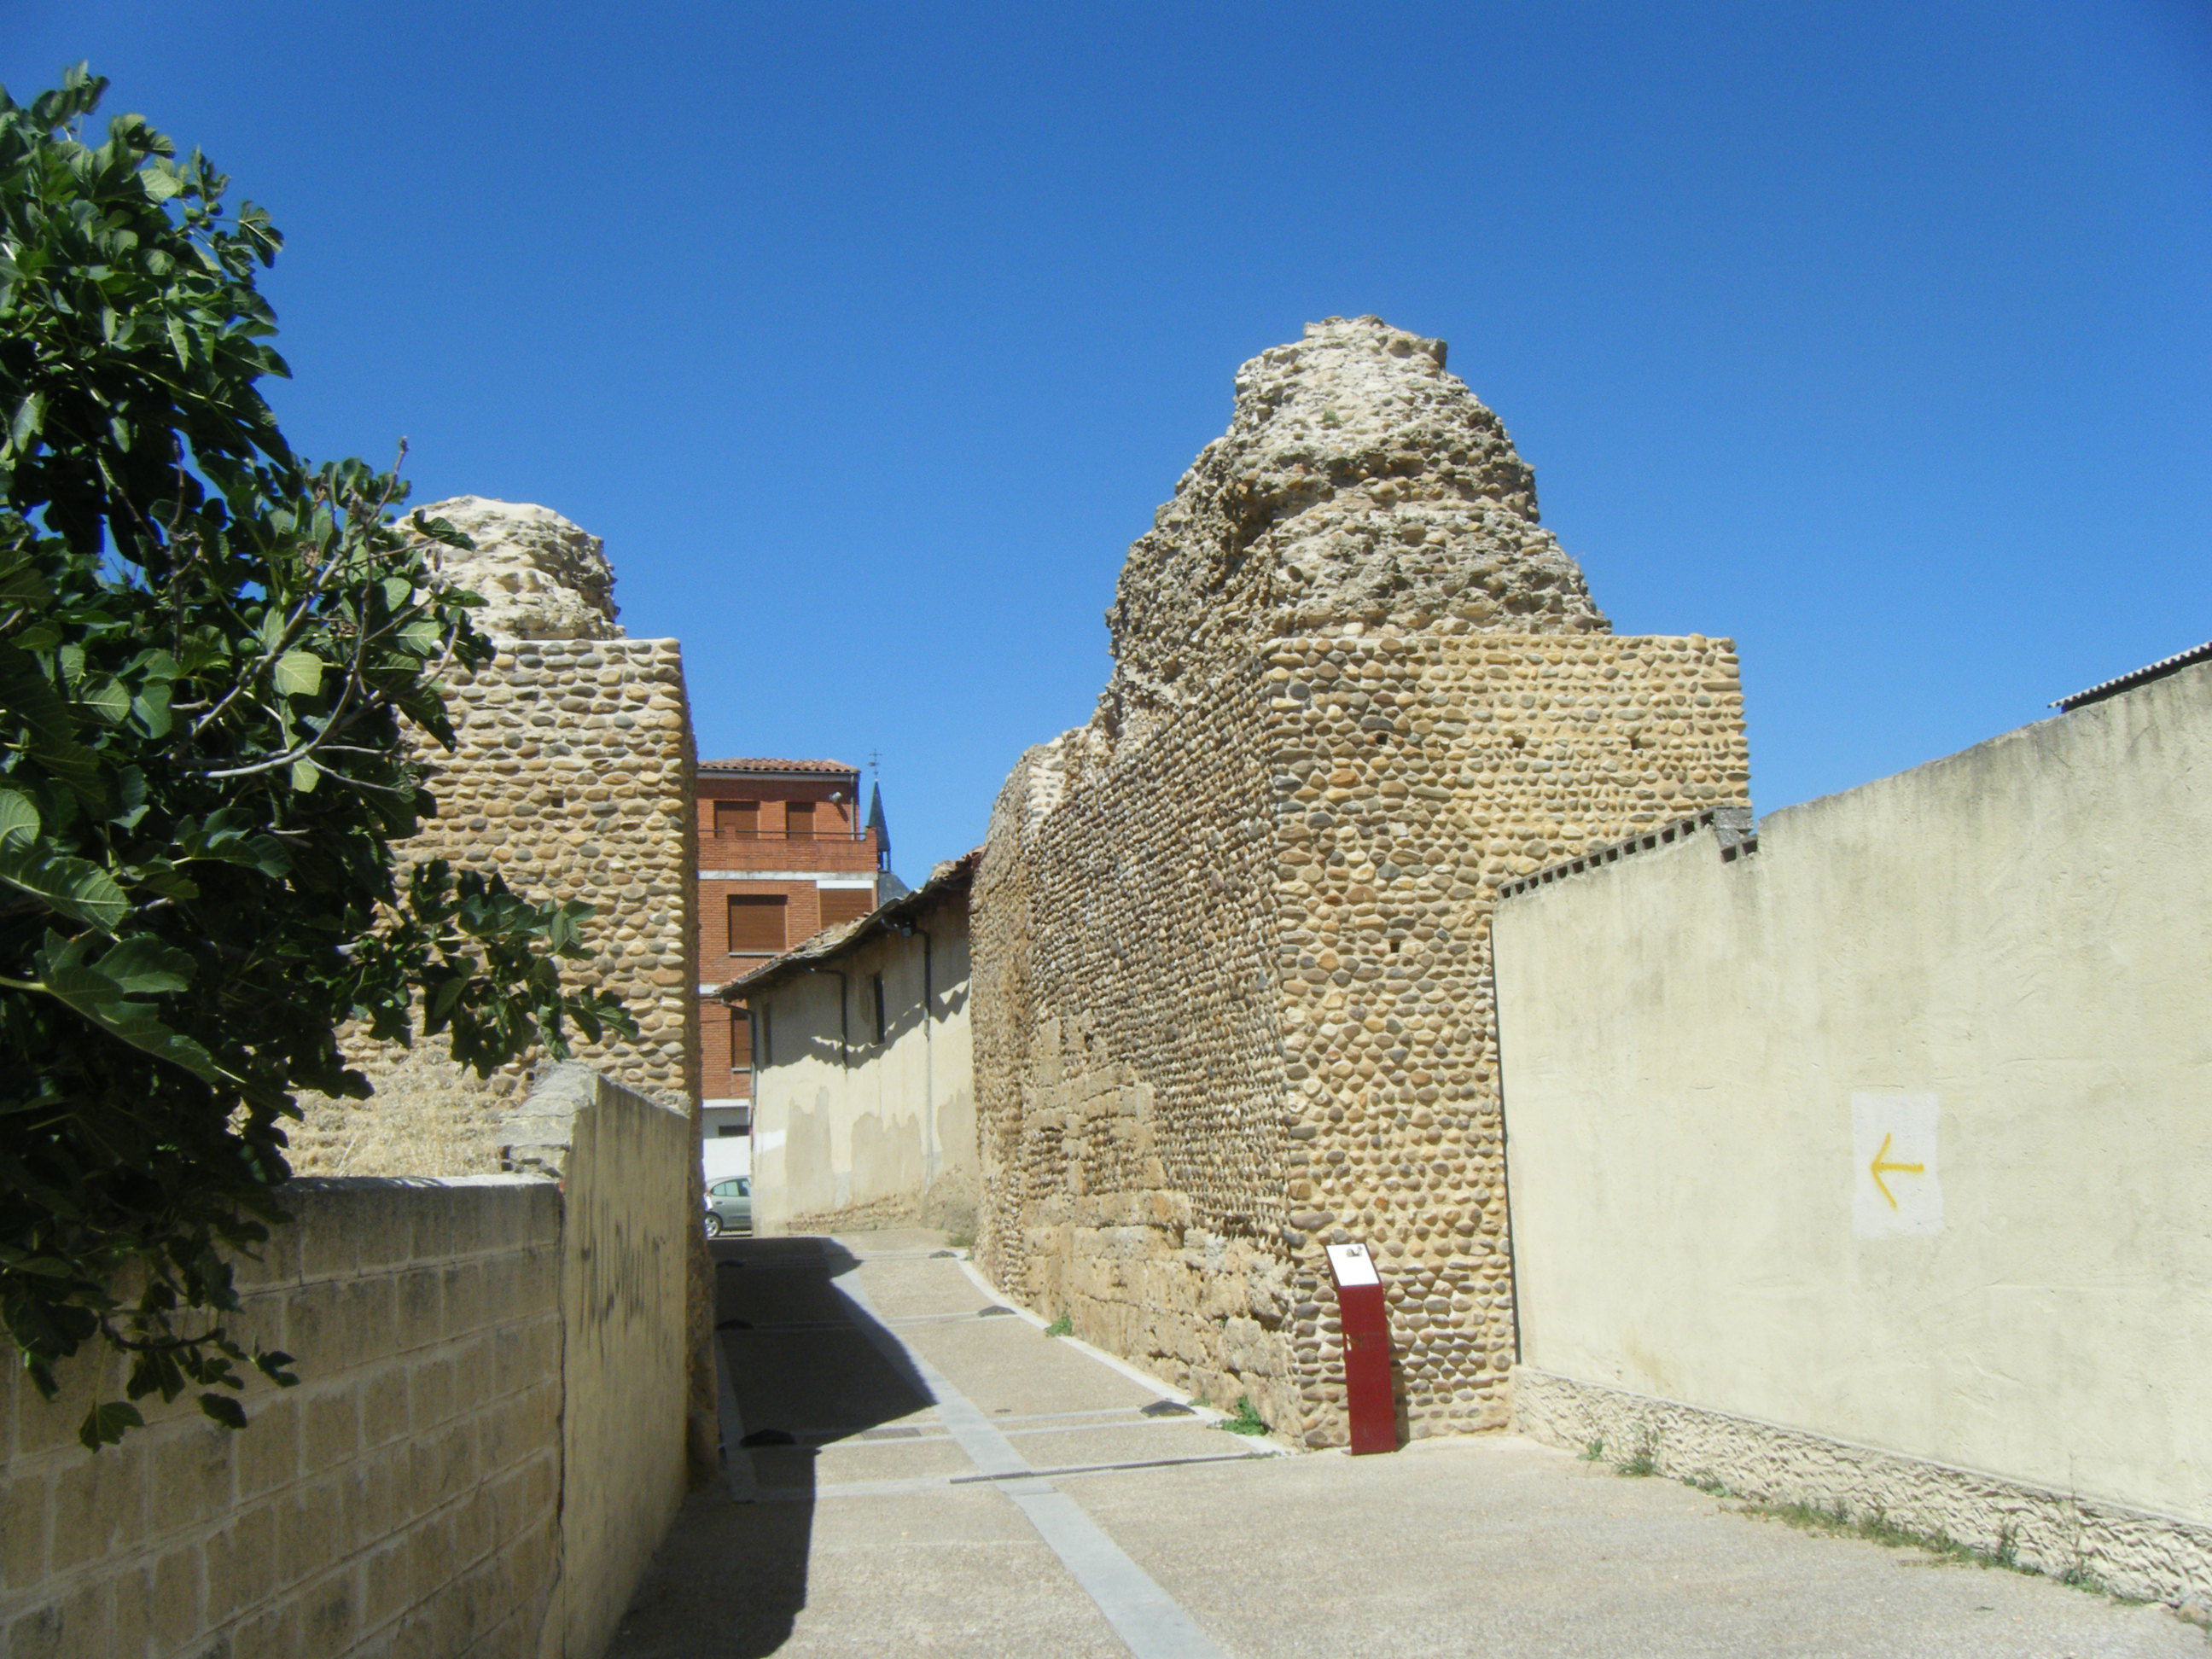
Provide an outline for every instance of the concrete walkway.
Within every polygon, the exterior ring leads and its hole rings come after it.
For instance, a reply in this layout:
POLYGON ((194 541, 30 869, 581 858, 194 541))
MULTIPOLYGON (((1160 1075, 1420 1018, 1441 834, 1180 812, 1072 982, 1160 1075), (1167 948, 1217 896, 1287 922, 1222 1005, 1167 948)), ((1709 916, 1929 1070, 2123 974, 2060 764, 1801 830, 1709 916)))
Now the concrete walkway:
POLYGON ((1806 1535, 1672 1482, 1629 1479, 1510 1436, 1422 1442, 1389 1457, 1290 1453, 1172 1409, 1173 1395, 995 1306, 932 1233, 720 1243, 718 1337, 748 1448, 725 1483, 694 1493, 615 1643, 609 1659, 752 1659, 752 1656, 960 1656, 962 1659, 1290 1659, 1627 1656, 1960 1656, 1960 1659, 2115 1659, 2206 1653, 2205 1634, 2159 1609, 2120 1605, 2046 1581, 1851 1540, 1806 1535))

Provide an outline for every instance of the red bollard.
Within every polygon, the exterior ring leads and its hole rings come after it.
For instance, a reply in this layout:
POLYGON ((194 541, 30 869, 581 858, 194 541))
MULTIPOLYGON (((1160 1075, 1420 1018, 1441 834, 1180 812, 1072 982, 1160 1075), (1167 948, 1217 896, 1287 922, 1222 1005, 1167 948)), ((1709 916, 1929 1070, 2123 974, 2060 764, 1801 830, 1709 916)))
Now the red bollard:
POLYGON ((1326 1247, 1337 1291, 1342 1339, 1352 1455, 1395 1451, 1398 1444, 1390 1369, 1390 1345, 1383 1286, 1365 1245, 1355 1243, 1326 1247))

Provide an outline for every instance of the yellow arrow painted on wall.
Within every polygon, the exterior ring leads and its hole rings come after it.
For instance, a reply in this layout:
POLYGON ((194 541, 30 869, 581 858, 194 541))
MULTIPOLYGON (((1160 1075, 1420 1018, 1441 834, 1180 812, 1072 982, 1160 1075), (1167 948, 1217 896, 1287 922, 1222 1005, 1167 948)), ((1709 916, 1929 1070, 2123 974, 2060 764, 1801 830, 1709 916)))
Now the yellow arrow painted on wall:
POLYGON ((1870 1176, 1891 1208, 1899 1209, 1898 1202, 1882 1179, 1884 1172, 1924 1174, 1924 1164, 1920 1163, 1899 1163, 1885 1161, 1892 1146, 1893 1135, 1886 1133, 1882 1142, 1869 1166, 1870 1176))

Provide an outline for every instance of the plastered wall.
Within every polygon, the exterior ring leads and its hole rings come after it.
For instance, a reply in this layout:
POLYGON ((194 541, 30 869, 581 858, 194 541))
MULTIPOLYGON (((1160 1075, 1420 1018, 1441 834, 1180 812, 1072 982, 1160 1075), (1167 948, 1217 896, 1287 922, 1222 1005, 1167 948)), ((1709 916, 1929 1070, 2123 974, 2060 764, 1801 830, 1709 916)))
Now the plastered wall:
POLYGON ((1340 1337, 1322 1245, 1353 1238, 1371 1245, 1389 1285, 1400 1396, 1415 1436, 1502 1423, 1514 1340, 1488 957, 1490 908, 1498 884, 1555 859, 1699 808, 1741 801, 1747 777, 1735 654, 1727 641, 1353 629, 1285 639, 1101 763, 1075 738, 1030 753, 1001 793, 976 887, 976 1044, 985 1205, 978 1259, 1007 1291, 1072 1319, 1077 1332, 1219 1401, 1248 1395, 1270 1422, 1319 1446, 1343 1440, 1340 1337))
POLYGON ((1789 1501, 1835 1503, 2151 1595, 2212 1595, 2212 669, 2198 666, 1893 777, 1767 817, 1755 853, 1723 864, 1708 832, 1507 898, 1497 914, 1497 966, 1523 1349, 1517 1420, 1562 1443, 1652 1449, 1660 1467, 1789 1501))
POLYGON ((88 1399, 121 1397, 112 1370, 91 1358, 64 1370, 64 1397, 49 1406, 14 1372, 0 1377, 0 1650, 14 1659, 337 1659, 401 1653, 591 1659, 601 1652, 681 1494, 685 1463, 684 1262, 695 1226, 690 1206, 667 1202, 681 1182, 690 1126, 683 1115, 583 1074, 532 1098, 525 1161, 562 1173, 563 1187, 544 1176, 301 1179, 283 1190, 294 1222, 277 1230, 261 1261, 240 1263, 241 1332, 295 1355, 298 1388, 248 1391, 249 1427, 235 1433, 210 1423, 191 1401, 145 1403, 149 1426, 94 1455, 74 1433, 88 1399))
POLYGON ((758 1064, 753 1132, 755 1228, 761 1233, 823 1232, 916 1223, 972 1234, 977 1200, 975 1115, 969 1019, 969 936, 964 893, 915 918, 914 934, 881 933, 841 953, 821 971, 798 973, 752 995, 751 1006, 765 1011, 771 1034, 769 1059, 758 1064), (885 1012, 884 1037, 877 1038, 872 981, 883 978, 885 1012))

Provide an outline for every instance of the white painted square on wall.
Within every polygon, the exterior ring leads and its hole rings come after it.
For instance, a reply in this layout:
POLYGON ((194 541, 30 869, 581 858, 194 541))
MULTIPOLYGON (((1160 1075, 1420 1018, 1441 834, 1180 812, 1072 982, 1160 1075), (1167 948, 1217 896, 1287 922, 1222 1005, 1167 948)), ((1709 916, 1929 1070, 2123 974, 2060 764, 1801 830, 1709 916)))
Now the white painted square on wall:
POLYGON ((1871 1239, 1938 1235, 1943 1231, 1943 1205, 1937 1160, 1938 1097, 1931 1093, 1856 1091, 1851 1097, 1853 1138, 1852 1192, 1853 1231, 1857 1237, 1871 1239))

